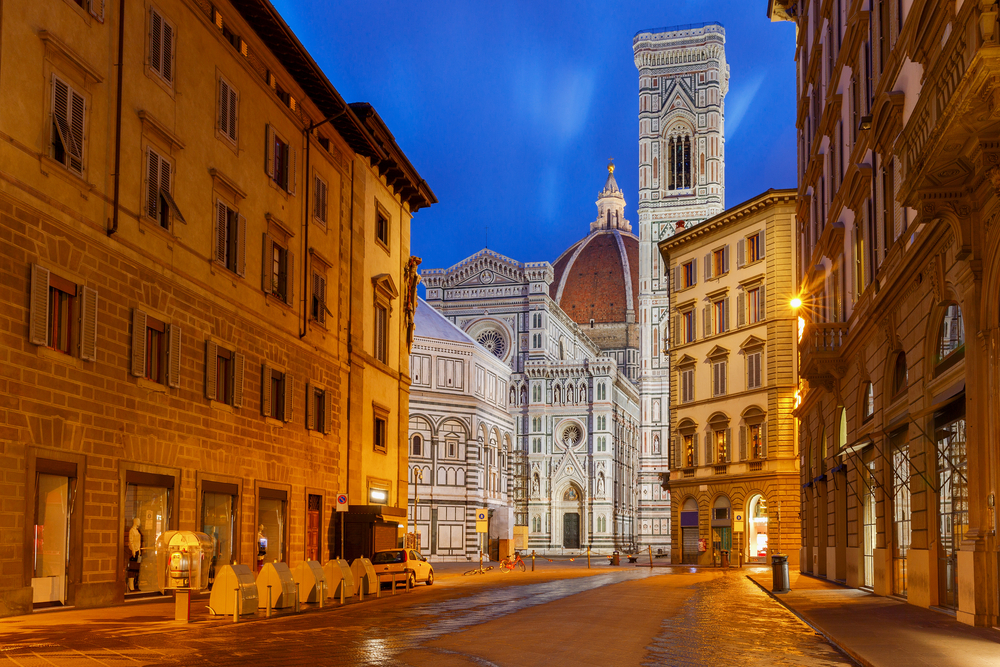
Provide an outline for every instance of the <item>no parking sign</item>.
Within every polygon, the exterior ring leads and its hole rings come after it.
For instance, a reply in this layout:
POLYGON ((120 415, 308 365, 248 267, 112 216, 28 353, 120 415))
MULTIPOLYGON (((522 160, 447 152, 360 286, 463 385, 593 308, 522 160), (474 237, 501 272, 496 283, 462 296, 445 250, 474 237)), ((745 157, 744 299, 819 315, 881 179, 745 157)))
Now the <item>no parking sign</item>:
POLYGON ((348 511, 348 498, 347 494, 338 494, 336 498, 336 512, 344 512, 348 511))

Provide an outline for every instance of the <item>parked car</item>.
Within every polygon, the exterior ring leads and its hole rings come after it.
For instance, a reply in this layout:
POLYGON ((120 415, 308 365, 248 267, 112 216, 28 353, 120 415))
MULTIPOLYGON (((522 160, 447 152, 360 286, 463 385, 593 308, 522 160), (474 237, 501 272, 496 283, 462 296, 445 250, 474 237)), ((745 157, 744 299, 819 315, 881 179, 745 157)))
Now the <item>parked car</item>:
POLYGON ((434 579, 434 571, 432 566, 423 555, 412 549, 393 549, 375 552, 371 560, 377 575, 390 572, 410 571, 409 585, 413 585, 418 582, 422 582, 432 586, 434 579))

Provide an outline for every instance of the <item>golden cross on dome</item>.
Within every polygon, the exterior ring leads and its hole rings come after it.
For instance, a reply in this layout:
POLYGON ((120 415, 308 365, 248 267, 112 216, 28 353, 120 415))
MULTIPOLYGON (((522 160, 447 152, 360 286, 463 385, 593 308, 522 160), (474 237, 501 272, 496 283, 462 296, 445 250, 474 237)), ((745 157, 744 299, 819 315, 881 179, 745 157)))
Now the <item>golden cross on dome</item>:
POLYGON ((609 162, 608 169, 609 173, 613 174, 615 167, 613 160, 615 158, 611 157, 613 158, 609 158, 609 162))

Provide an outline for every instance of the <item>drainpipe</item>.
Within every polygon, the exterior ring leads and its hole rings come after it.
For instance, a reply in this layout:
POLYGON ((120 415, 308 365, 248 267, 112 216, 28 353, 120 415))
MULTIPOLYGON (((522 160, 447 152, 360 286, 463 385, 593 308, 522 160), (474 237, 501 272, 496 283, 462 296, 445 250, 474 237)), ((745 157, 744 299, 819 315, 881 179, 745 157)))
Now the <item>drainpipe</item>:
POLYGON ((120 178, 121 144, 122 93, 123 89, 123 62, 124 40, 125 10, 125 0, 120 0, 119 13, 117 67, 117 85, 116 108, 115 139, 114 175, 113 198, 113 208, 111 225, 106 232, 109 237, 117 233, 119 222, 120 178))

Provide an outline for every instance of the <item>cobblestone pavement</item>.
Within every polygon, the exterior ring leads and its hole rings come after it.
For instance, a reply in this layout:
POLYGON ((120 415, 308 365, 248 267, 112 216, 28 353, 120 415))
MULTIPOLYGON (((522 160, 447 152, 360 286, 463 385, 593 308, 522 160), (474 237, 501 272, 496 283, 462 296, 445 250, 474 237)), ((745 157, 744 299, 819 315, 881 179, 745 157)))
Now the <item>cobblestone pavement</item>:
POLYGON ((206 620, 183 627, 164 620, 162 613, 144 613, 142 606, 46 614, 0 622, 0 667, 46 665, 410 665, 612 665, 790 665, 816 667, 853 664, 739 573, 692 572, 667 569, 626 568, 595 573, 576 571, 565 578, 525 575, 455 578, 405 595, 235 625, 223 619, 206 620))

